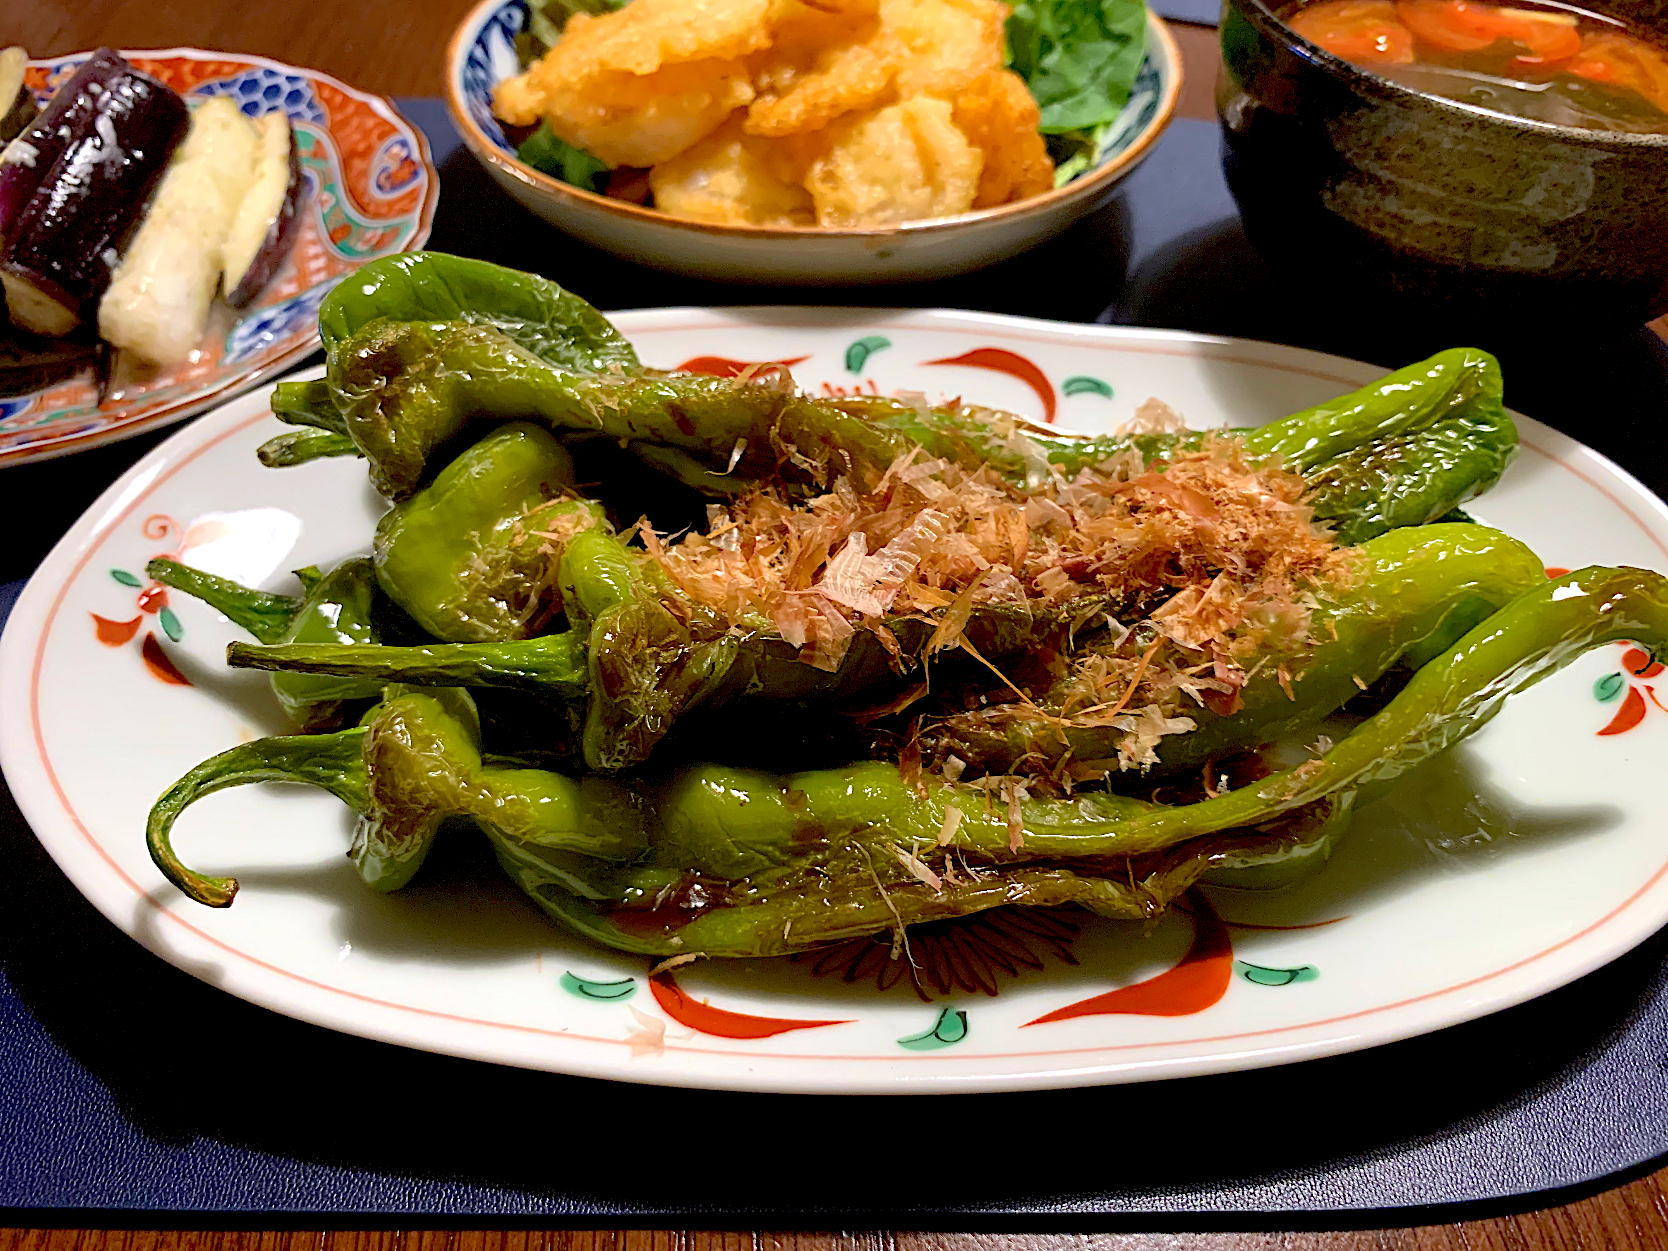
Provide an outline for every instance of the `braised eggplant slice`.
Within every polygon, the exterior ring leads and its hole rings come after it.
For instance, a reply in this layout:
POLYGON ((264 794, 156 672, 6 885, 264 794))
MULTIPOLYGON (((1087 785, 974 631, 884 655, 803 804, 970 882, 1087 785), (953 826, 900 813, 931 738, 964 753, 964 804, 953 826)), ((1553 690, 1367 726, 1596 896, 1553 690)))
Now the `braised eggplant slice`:
POLYGON ((196 105, 189 128, 98 308, 99 335, 117 348, 131 350, 155 364, 170 365, 185 361, 200 344, 221 274, 221 255, 239 208, 256 176, 257 131, 230 96, 214 96, 196 105))
POLYGON ((9 142, 34 120, 38 112, 33 95, 25 83, 25 73, 27 66, 27 53, 22 47, 12 46, 0 50, 0 143, 9 142))
POLYGON ((254 183, 244 197, 224 249, 224 287, 227 303, 236 309, 248 306, 274 277, 293 246, 300 220, 299 210, 306 188, 288 117, 282 112, 271 112, 255 120, 260 136, 254 183))
POLYGON ((96 365, 100 350, 100 344, 78 340, 54 339, 36 339, 32 336, 8 337, 0 331, 0 399, 29 394, 66 379, 86 368, 96 365))
POLYGON ((126 61, 112 50, 104 47, 87 59, 69 80, 60 87, 39 116, 9 142, 0 158, 0 242, 10 236, 17 219, 72 139, 89 123, 104 85, 128 68, 126 61))
POLYGON ((91 313, 108 285, 125 235, 141 213, 187 128, 190 114, 183 100, 166 85, 126 66, 88 94, 93 104, 79 119, 62 151, 23 206, 0 251, 0 276, 12 321, 25 330, 52 336, 66 335, 91 313))

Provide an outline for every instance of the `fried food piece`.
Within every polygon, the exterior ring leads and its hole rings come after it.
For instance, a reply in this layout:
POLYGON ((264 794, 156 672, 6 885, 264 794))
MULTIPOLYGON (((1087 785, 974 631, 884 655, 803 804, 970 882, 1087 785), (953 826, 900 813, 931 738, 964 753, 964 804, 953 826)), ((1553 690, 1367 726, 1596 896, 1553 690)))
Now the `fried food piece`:
POLYGON ((882 34, 899 42, 905 51, 894 82, 901 99, 925 93, 950 100, 987 72, 1003 67, 1003 31, 1007 8, 997 0, 882 0, 880 16, 882 34))
POLYGON ((745 113, 739 110, 722 127, 680 155, 653 168, 648 175, 658 209, 684 218, 733 225, 802 226, 816 224, 815 210, 811 195, 799 182, 790 157, 771 141, 746 134, 744 128, 745 113))
POLYGON ((771 48, 749 60, 758 97, 749 110, 747 129, 749 134, 778 136, 818 130, 844 113, 874 107, 887 95, 904 49, 898 41, 880 31, 879 0, 819 0, 819 8, 795 0, 795 8, 778 27, 771 48))
POLYGON ((797 78, 811 70, 816 59, 827 50, 867 42, 879 32, 879 0, 815 0, 815 4, 799 0, 785 0, 769 50, 753 57, 749 64, 760 95, 781 95, 797 78))
POLYGON ((972 207, 984 208, 1030 197, 1053 188, 1054 166, 1039 130, 1040 111, 1023 80, 1010 70, 998 69, 988 72, 955 97, 953 120, 973 145, 983 151, 984 163, 972 207))
POLYGON ((1004 7, 996 0, 877 0, 872 19, 856 11, 819 13, 784 24, 771 50, 750 62, 760 97, 750 109, 747 128, 751 134, 780 136, 819 129, 844 114, 924 94, 950 98, 1002 65, 1004 7))
POLYGON ((959 214, 972 206, 983 164, 983 156, 954 124, 952 106, 945 100, 918 96, 831 126, 826 151, 811 163, 805 179, 822 226, 879 227, 915 220, 959 214))
POLYGON ((756 99, 749 110, 746 125, 747 133, 763 136, 782 136, 818 130, 846 113, 875 106, 890 93, 900 57, 897 46, 882 38, 869 41, 849 43, 823 50, 783 94, 756 99))
POLYGON ((499 85, 493 109, 503 120, 528 126, 544 116, 560 139, 590 152, 611 166, 651 166, 680 153, 720 126, 734 109, 751 101, 754 93, 743 58, 770 46, 773 26, 788 0, 638 0, 622 9, 596 18, 577 13, 568 23, 559 44, 524 74, 499 85))

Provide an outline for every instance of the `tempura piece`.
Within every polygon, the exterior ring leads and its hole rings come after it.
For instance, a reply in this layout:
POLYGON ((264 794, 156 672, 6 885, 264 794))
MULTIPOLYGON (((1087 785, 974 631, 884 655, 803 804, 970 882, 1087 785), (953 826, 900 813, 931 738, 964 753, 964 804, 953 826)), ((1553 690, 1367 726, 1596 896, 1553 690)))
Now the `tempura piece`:
POLYGON ((815 225, 816 219, 812 197, 799 182, 779 145, 743 132, 744 113, 738 110, 725 125, 680 155, 653 168, 649 176, 657 207, 667 213, 696 220, 733 225, 795 226, 815 225))
POLYGON ((819 225, 870 228, 962 213, 972 207, 984 160, 954 123, 952 106, 945 100, 919 96, 831 126, 827 151, 811 164, 804 183, 816 206, 819 225))
POLYGON ((755 86, 761 96, 782 94, 801 76, 809 71, 826 50, 864 43, 874 38, 879 29, 879 0, 815 0, 815 4, 799 0, 785 0, 768 50, 751 57, 749 64, 755 86))
POLYGON ((760 97, 749 110, 748 133, 760 135, 788 135, 821 128, 842 115, 926 93, 950 99, 1002 63, 1004 7, 995 0, 878 0, 877 20, 860 20, 855 12, 802 19, 781 29, 771 50, 750 62, 760 97))
POLYGON ((870 108, 883 100, 891 90, 901 56, 898 46, 881 37, 869 41, 849 43, 825 49, 783 94, 756 99, 748 111, 746 127, 750 135, 781 136, 817 130, 848 112, 870 108))
POLYGON ((493 110, 507 122, 528 126, 544 118, 556 136, 611 166, 648 169, 656 208, 673 215, 733 225, 882 227, 1016 201, 1052 188, 1054 170, 1038 128, 1040 113, 1023 79, 1003 68, 1005 5, 999 0, 636 0, 601 17, 574 16, 554 48, 526 73, 497 87, 493 110))
POLYGON ((954 121, 973 145, 981 150, 985 160, 972 207, 985 208, 1035 196, 1054 187, 1054 166, 1039 130, 1040 110, 1023 81, 1010 70, 1000 69, 989 71, 954 99, 954 121))
POLYGON ((997 0, 881 0, 881 32, 900 42, 906 50, 905 60, 900 64, 895 82, 900 98, 926 93, 950 100, 987 72, 1003 67, 1003 31, 1007 8, 997 0))
POLYGON ((718 127, 734 109, 751 101, 754 93, 742 58, 769 46, 773 22, 786 0, 636 0, 623 9, 596 19, 580 13, 570 19, 558 44, 526 73, 499 85, 493 102, 496 114, 512 124, 530 125, 545 117, 555 135, 612 166, 651 166, 679 154, 718 127))

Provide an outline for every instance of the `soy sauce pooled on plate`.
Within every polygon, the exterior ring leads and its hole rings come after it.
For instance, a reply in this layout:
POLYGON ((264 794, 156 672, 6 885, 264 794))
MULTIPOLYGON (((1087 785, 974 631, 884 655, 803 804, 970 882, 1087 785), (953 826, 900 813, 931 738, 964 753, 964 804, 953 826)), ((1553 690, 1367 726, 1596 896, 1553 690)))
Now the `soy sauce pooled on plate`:
POLYGON ((1668 133, 1668 49, 1610 17, 1565 5, 1498 5, 1462 0, 1322 0, 1286 10, 1282 16, 1294 32, 1334 54, 1413 89, 1530 120, 1604 131, 1668 133))

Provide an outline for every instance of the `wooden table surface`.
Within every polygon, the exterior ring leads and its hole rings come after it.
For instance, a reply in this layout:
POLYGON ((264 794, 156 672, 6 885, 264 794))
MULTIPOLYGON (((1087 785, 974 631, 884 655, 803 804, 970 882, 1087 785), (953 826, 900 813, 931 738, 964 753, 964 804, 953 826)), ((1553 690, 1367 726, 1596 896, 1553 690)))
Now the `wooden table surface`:
MULTIPOLYGON (((1242 1225, 1252 1232, 1091 1234, 1033 1232, 1001 1234, 880 1232, 800 1233, 679 1231, 510 1232, 385 1230, 256 1232, 0 1229, 0 1251, 988 1251, 996 1247, 1048 1251, 1469 1251, 1668 1248, 1668 1169, 1563 1206, 1455 1223, 1340 1231, 1279 1232, 1250 1217, 1242 1225)), ((197 46, 255 53, 321 69, 363 89, 394 95, 440 95, 442 54, 451 29, 469 7, 469 0, 358 0, 353 4, 204 0, 5 0, 0 9, 0 45, 21 44, 38 57, 98 46, 141 47, 197 46)), ((1187 72, 1180 115, 1213 118, 1215 30, 1174 24, 1187 72)))

